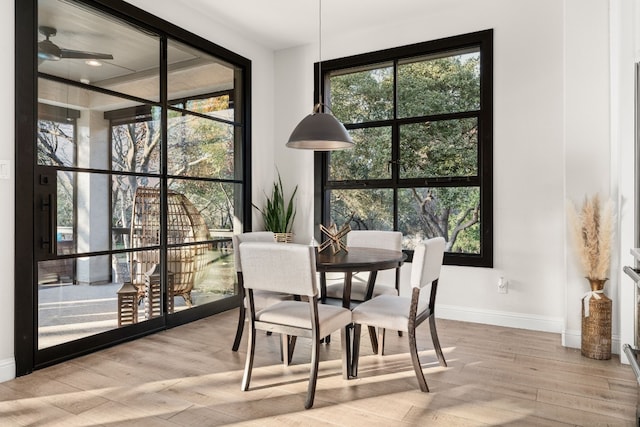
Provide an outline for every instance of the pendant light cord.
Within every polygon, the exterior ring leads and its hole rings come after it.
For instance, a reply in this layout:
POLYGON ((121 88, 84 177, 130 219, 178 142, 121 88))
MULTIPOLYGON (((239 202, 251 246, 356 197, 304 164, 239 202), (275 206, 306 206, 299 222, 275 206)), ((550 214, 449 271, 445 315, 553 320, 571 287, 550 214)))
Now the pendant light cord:
POLYGON ((319 50, 319 57, 318 80, 318 111, 322 112, 323 101, 322 90, 322 0, 318 0, 319 4, 319 14, 318 12, 319 20, 319 25, 318 30, 319 36, 318 40, 319 50))

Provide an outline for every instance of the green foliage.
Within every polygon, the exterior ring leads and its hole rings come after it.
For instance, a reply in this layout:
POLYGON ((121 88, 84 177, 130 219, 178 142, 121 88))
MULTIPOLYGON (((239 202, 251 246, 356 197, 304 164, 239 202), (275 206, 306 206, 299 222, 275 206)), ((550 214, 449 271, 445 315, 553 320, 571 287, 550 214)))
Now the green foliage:
POLYGON ((474 117, 466 119, 445 120, 404 125, 400 127, 400 144, 402 169, 401 178, 476 176, 478 172, 477 163, 477 121, 474 117))
POLYGON ((342 123, 358 123, 376 120, 384 120, 393 118, 393 70, 390 66, 334 76, 331 79, 331 109, 333 113, 342 123))
POLYGON ((331 192, 331 222, 340 225, 345 223, 351 218, 351 228, 361 230, 393 230, 393 214, 392 210, 393 202, 393 194, 391 189, 352 189, 350 190, 335 190, 331 192), (350 215, 355 212, 352 219, 350 215))
MULTIPOLYGON (((168 117, 167 140, 168 174, 174 176, 168 180, 169 188, 185 195, 198 209, 210 229, 232 229, 233 219, 237 214, 236 195, 240 188, 238 184, 191 179, 183 179, 179 177, 200 178, 210 178, 224 180, 235 179, 235 154, 234 125, 171 108, 167 112, 168 117)), ((157 118, 160 109, 152 109, 144 121, 139 119, 112 127, 112 170, 153 174, 159 172, 161 133, 157 118)), ((125 227, 130 227, 133 197, 138 186, 158 186, 158 181, 153 182, 145 176, 137 178, 132 175, 114 175, 115 184, 113 188, 112 199, 113 223, 125 227)), ((234 113, 229 104, 229 97, 225 95, 191 100, 176 105, 176 107, 223 119, 233 117, 234 113)))
POLYGON ((412 117, 433 114, 478 110, 480 106, 479 89, 480 84, 479 73, 479 54, 470 54, 450 56, 442 58, 423 61, 418 61, 401 65, 398 71, 398 117, 412 117))
POLYGON ((480 57, 478 52, 458 52, 448 56, 419 58, 399 64, 397 75, 397 118, 412 118, 398 125, 396 136, 392 126, 379 122, 369 126, 368 122, 394 119, 394 69, 386 64, 376 68, 338 74, 331 77, 331 110, 344 123, 362 123, 358 128, 350 131, 356 145, 353 149, 330 153, 329 180, 345 183, 354 182, 354 189, 331 190, 330 195, 331 222, 342 224, 355 212, 350 225, 354 229, 392 229, 394 225, 394 203, 397 203, 397 227, 406 236, 405 245, 413 248, 413 243, 426 238, 441 236, 447 240, 447 251, 477 254, 480 250, 479 188, 474 186, 416 186, 416 181, 437 178, 477 177, 478 173, 478 122, 475 116, 452 118, 450 113, 474 112, 480 108, 480 57), (399 162, 392 165, 392 137, 397 137, 400 151, 399 162), (396 193, 388 184, 392 177, 392 167, 397 168, 400 181, 396 193), (366 188, 362 188, 361 181, 366 181, 366 188))
POLYGON ((398 193, 399 215, 398 223, 400 232, 417 240, 439 236, 444 237, 447 241, 447 251, 478 254, 480 250, 478 221, 479 203, 479 190, 475 187, 424 187, 403 189, 398 193))
POLYGON ((280 175, 278 171, 278 180, 273 185, 272 192, 270 197, 265 194, 266 198, 266 203, 263 209, 253 204, 254 207, 259 210, 263 217, 264 224, 267 231, 271 231, 275 233, 285 233, 290 232, 296 214, 294 202, 294 198, 299 187, 296 185, 292 194, 287 203, 285 204, 284 192, 280 175))
POLYGON ((360 129, 349 131, 356 146, 348 150, 339 150, 330 153, 330 180, 337 180, 370 179, 389 179, 391 174, 388 166, 388 162, 391 157, 391 127, 385 125, 384 127, 360 129))

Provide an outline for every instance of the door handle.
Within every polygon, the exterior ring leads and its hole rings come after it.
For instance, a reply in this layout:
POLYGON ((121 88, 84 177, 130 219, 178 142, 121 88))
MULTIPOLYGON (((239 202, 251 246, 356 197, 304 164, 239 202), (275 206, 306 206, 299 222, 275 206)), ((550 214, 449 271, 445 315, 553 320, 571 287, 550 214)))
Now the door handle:
POLYGON ((55 222, 56 222, 54 206, 53 196, 50 192, 49 194, 41 199, 41 210, 44 214, 45 210, 47 213, 48 227, 47 233, 41 236, 41 246, 43 249, 48 246, 48 253, 54 255, 56 250, 55 246, 56 238, 55 222))

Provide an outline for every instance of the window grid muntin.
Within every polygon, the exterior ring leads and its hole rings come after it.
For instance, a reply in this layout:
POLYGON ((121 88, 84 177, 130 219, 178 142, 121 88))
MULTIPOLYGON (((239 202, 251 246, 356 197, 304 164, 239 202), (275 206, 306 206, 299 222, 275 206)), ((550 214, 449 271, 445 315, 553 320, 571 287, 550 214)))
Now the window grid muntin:
MULTIPOLYGON (((322 80, 326 100, 328 81, 330 76, 357 69, 373 68, 377 64, 388 64, 391 59, 395 64, 404 60, 408 61, 426 55, 448 55, 468 50, 480 50, 480 109, 476 110, 361 123, 345 123, 346 129, 357 129, 372 126, 394 125, 394 140, 393 149, 397 151, 398 139, 398 131, 397 124, 419 122, 426 119, 437 120, 473 117, 478 117, 478 142, 477 165, 478 175, 474 177, 456 177, 417 179, 400 179, 396 166, 391 180, 373 181, 362 180, 352 181, 330 181, 328 172, 329 156, 325 153, 317 153, 315 162, 317 186, 322 195, 316 199, 316 222, 327 224, 329 216, 330 192, 334 189, 382 188, 395 188, 394 208, 395 226, 397 230, 397 189, 408 188, 415 186, 478 186, 480 196, 480 239, 481 251, 480 255, 445 253, 445 263, 450 264, 489 267, 493 266, 492 157, 493 150, 492 97, 493 77, 493 29, 479 32, 369 53, 322 62, 322 80)), ((393 161, 397 163, 398 153, 393 152, 393 161)), ((319 72, 318 63, 315 72, 319 72)), ((408 251, 411 260, 412 251, 408 251)), ((315 237, 321 237, 317 232, 315 237)))

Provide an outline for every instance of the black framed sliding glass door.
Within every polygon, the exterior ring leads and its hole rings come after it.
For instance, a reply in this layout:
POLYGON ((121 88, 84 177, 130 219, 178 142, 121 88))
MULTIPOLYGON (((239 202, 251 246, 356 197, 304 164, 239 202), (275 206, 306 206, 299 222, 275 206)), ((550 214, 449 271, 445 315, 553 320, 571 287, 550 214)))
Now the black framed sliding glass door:
POLYGON ((30 0, 15 3, 18 48, 16 90, 26 96, 17 99, 17 174, 21 189, 17 189, 17 234, 27 236, 16 245, 16 357, 18 375, 104 346, 213 314, 239 304, 230 242, 233 231, 248 226, 248 95, 249 61, 120 1, 86 1, 30 0))

